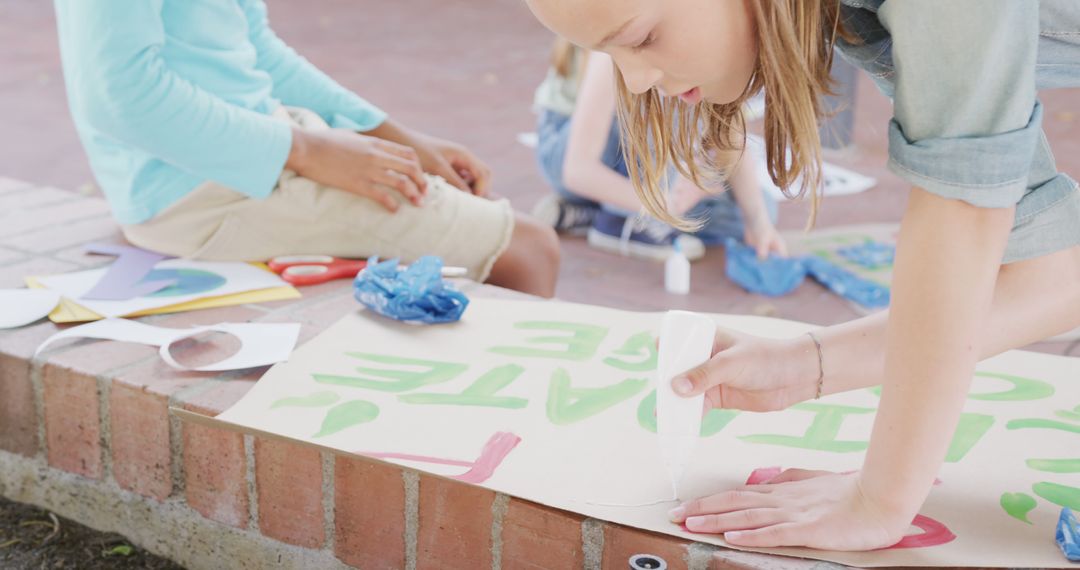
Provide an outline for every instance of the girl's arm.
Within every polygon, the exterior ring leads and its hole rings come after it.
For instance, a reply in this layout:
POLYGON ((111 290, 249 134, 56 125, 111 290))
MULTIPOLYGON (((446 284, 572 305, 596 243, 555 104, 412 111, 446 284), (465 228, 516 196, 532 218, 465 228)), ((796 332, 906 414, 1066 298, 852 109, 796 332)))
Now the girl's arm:
POLYGON ((638 212, 642 207, 630 180, 603 164, 602 160, 615 114, 616 95, 614 85, 613 63, 609 55, 598 52, 590 52, 578 96, 577 102, 571 121, 569 138, 566 150, 563 178, 568 189, 581 196, 631 212, 638 212))
POLYGON ((754 248, 760 258, 765 259, 771 251, 783 256, 787 256, 787 246, 770 218, 759 182, 749 157, 749 153, 745 151, 729 151, 728 156, 720 156, 721 164, 732 164, 727 180, 736 201, 743 215, 745 229, 744 238, 747 244, 754 248))
MULTIPOLYGON (((714 407, 764 411, 776 411, 815 397, 819 368, 815 347, 808 336, 780 339, 762 338, 737 334, 721 329, 718 333, 717 351, 707 363, 686 374, 692 386, 689 396, 705 392, 714 407)), ((1002 266, 998 273, 992 304, 980 340, 980 360, 1074 329, 1080 322, 1080 246, 1046 256, 1002 266)), ((831 394, 883 384, 888 311, 882 311, 856 320, 819 329, 815 332, 823 348, 823 395, 831 394)))
POLYGON ((887 333, 883 393, 860 480, 862 490, 872 502, 884 510, 883 516, 902 534, 924 501, 943 460, 959 418, 982 347, 981 342, 993 296, 995 280, 1013 220, 1013 208, 987 209, 943 198, 917 188, 912 191, 899 236, 887 333))

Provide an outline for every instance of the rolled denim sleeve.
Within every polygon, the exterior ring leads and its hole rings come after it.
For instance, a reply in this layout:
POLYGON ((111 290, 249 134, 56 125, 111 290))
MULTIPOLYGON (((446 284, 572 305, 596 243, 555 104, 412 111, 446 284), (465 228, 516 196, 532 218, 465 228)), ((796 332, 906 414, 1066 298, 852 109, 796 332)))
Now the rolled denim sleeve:
POLYGON ((893 63, 895 67, 894 115, 889 127, 889 169, 915 185, 942 197, 960 200, 979 207, 1001 208, 1014 206, 1026 194, 1033 157, 1041 138, 1041 107, 1036 99, 1035 73, 1039 31, 1039 3, 1025 0, 886 0, 878 13, 879 19, 891 35, 893 63))

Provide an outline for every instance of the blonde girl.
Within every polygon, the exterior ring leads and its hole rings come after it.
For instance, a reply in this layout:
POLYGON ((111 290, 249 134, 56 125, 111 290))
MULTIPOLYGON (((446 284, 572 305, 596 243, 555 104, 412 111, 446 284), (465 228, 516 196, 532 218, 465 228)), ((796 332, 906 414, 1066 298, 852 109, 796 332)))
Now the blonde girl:
POLYGON ((628 153, 644 165, 633 181, 643 201, 657 217, 678 223, 668 212, 657 183, 670 163, 692 178, 714 167, 712 149, 741 148, 744 133, 738 108, 747 97, 765 92, 765 135, 770 175, 783 188, 802 175, 806 185, 788 191, 801 195, 820 179, 819 100, 828 90, 831 59, 839 54, 870 74, 895 105, 889 125, 889 168, 912 185, 898 238, 891 310, 796 338, 776 341, 718 332, 713 359, 672 382, 685 395, 706 393, 712 406, 753 410, 780 409, 815 396, 879 384, 884 387, 863 469, 850 474, 790 470, 766 484, 721 492, 677 507, 670 516, 696 532, 721 533, 731 544, 749 547, 798 546, 840 550, 867 550, 892 545, 902 537, 930 490, 960 416, 977 360, 1080 326, 1080 198, 1075 181, 1058 172, 1042 129, 1037 89, 1080 86, 1080 4, 1070 0, 820 0, 528 0, 533 11, 545 25, 576 44, 610 54, 618 66, 628 153))

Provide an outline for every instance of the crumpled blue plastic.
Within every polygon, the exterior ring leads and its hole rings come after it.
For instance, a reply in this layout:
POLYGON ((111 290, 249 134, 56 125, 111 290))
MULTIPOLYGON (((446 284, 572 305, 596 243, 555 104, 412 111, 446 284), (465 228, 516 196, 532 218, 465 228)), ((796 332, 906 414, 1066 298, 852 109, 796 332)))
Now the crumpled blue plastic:
POLYGON ((434 256, 426 256, 419 259, 407 268, 401 269, 397 258, 379 262, 378 258, 372 258, 365 269, 358 274, 354 281, 354 297, 367 308, 381 315, 404 322, 430 324, 455 322, 459 320, 469 303, 469 299, 451 284, 443 279, 441 273, 443 265, 441 258, 434 256))
POLYGON ((824 259, 812 255, 786 258, 773 256, 761 261, 752 249, 730 238, 726 243, 727 254, 726 273, 731 280, 750 292, 771 296, 779 296, 789 293, 799 286, 808 274, 816 280, 839 296, 871 309, 888 307, 890 296, 889 288, 862 278, 824 259))
POLYGON ((890 297, 890 289, 877 283, 862 278, 824 259, 814 256, 805 256, 803 260, 809 274, 816 280, 839 296, 871 309, 884 308, 889 305, 890 297))
POLYGON ((1057 527, 1056 536, 1056 540, 1065 557, 1070 561, 1076 562, 1080 562, 1080 524, 1070 508, 1064 507, 1061 513, 1057 527))
POLYGON ((846 259, 862 267, 873 270, 893 266, 895 255, 895 245, 874 241, 868 241, 860 244, 849 246, 838 249, 837 253, 846 259))
POLYGON ((758 259, 756 251, 729 237, 725 242, 726 254, 726 274, 734 282, 750 292, 774 297, 784 295, 796 289, 804 280, 807 272, 800 258, 787 258, 772 256, 764 260, 758 259))

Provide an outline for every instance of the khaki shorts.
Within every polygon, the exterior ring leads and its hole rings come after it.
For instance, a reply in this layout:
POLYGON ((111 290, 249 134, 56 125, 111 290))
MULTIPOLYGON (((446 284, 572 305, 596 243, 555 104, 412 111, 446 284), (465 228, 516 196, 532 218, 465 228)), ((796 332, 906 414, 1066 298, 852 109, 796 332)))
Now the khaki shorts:
MULTIPOLYGON (((408 263, 424 255, 440 255, 446 264, 468 268, 470 277, 481 282, 487 278, 496 259, 508 248, 514 226, 514 214, 507 200, 491 201, 461 191, 439 179, 429 178, 428 194, 419 208, 400 198, 401 208, 393 214, 374 201, 311 181, 285 170, 275 189, 266 199, 257 200, 216 183, 206 182, 147 222, 122 227, 125 237, 136 246, 180 257, 220 261, 259 261, 282 255, 319 254, 361 259, 376 255, 383 259, 397 257, 408 263)), ((319 116, 305 109, 281 109, 276 116, 311 129, 329 128, 319 116)))

